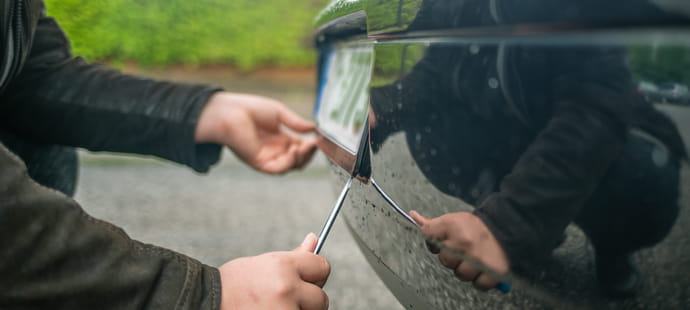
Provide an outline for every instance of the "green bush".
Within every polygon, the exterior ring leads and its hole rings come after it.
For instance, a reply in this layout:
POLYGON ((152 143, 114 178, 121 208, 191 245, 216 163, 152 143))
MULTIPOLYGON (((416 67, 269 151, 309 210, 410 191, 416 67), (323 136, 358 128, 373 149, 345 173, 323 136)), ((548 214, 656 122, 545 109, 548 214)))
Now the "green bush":
POLYGON ((157 0, 45 0, 49 15, 54 16, 66 31, 72 43, 75 54, 97 61, 134 61, 147 65, 229 63, 246 70, 261 65, 290 66, 305 66, 313 63, 314 57, 311 40, 312 22, 319 10, 325 6, 327 0, 157 0))

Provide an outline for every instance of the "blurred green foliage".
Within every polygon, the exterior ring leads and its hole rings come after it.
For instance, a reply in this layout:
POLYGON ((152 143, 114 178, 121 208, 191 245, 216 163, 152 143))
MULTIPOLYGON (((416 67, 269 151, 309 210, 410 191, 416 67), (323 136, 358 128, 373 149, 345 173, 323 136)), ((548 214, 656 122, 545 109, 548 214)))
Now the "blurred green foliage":
POLYGON ((393 83, 409 73, 414 66, 425 56, 426 46, 414 44, 413 45, 389 44, 375 45, 375 58, 373 71, 374 71, 371 84, 375 87, 387 85, 393 83))
POLYGON ((685 46, 681 47, 661 47, 635 46, 630 48, 631 67, 636 79, 645 80, 656 83, 671 82, 681 83, 686 85, 690 85, 690 54, 685 46))
POLYGON ((405 30, 415 19, 422 3, 422 0, 403 0, 399 1, 379 0, 369 0, 366 6, 368 27, 369 32, 373 33, 405 30))
POLYGON ((304 66, 313 64, 315 55, 311 44, 312 21, 319 11, 327 4, 327 0, 123 0, 45 0, 49 15, 55 17, 70 37, 74 53, 92 60, 104 60, 117 62, 132 61, 147 65, 229 63, 246 70, 262 65, 287 66, 304 66))

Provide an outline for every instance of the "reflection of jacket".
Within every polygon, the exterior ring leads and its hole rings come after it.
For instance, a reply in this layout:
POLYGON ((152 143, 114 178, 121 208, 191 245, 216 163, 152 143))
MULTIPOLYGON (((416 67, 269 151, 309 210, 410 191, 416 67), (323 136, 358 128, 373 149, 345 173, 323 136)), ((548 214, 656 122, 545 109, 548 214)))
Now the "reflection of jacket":
POLYGON ((514 265, 532 263, 538 258, 544 258, 559 240, 565 227, 574 220, 606 174, 613 162, 620 157, 625 146, 629 128, 639 128, 663 142, 673 153, 673 158, 685 157, 685 151, 677 131, 669 120, 643 101, 635 91, 622 49, 614 48, 583 48, 484 46, 475 50, 467 46, 442 46, 430 46, 426 54, 400 82, 403 87, 388 86, 372 89, 372 103, 378 126, 371 131, 372 148, 376 153, 390 132, 404 130, 411 153, 423 173, 440 190, 477 205, 476 213, 489 227, 503 246, 514 265), (396 110, 385 105, 396 105, 395 98, 403 104, 396 110))
MULTIPOLYGON (((621 48, 587 46, 553 47, 503 44, 433 45, 426 50, 426 54, 400 82, 400 88, 393 85, 372 89, 372 105, 378 127, 371 130, 372 149, 375 153, 392 132, 403 130, 415 161, 427 178, 441 190, 476 205, 475 213, 486 223, 505 249, 514 268, 532 267, 536 259, 545 258, 559 241, 566 226, 574 220, 615 163, 626 149, 629 129, 637 128, 657 139, 669 149, 675 162, 688 157, 675 125, 666 117, 647 104, 635 93, 632 78, 626 63, 625 51, 621 48)), ((667 15, 645 0, 604 2, 596 1, 437 0, 425 1, 410 29, 421 30, 554 22, 625 23, 632 19, 641 23, 678 22, 682 17, 667 15)), ((676 201, 677 195, 664 200, 676 201)))
MULTIPOLYGON (((0 0, 0 130, 27 141, 81 147, 96 151, 130 152, 154 155, 185 164, 198 171, 206 171, 219 157, 220 147, 216 145, 195 145, 193 135, 197 118, 208 97, 218 89, 211 87, 158 82, 129 76, 71 57, 67 39, 54 21, 44 16, 42 0, 0 0)), ((217 309, 220 301, 220 284, 217 270, 177 253, 134 241, 118 228, 90 217, 71 199, 57 192, 38 185, 28 177, 23 162, 0 144, 0 278, 0 304, 3 309, 28 308, 89 309, 217 309)))

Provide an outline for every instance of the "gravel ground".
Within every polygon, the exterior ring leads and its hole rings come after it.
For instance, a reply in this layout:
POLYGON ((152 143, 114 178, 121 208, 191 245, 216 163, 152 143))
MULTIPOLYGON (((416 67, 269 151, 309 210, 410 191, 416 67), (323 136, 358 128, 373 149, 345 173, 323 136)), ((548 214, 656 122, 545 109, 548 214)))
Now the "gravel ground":
MULTIPOLYGON (((325 159, 320 153, 310 166, 303 171, 280 176, 263 175, 244 166, 231 154, 224 154, 222 162, 207 175, 199 175, 186 168, 152 159, 81 153, 82 162, 77 199, 88 213, 122 227, 135 239, 169 248, 196 258, 209 265, 218 266, 232 258, 255 255, 269 251, 288 250, 298 245, 308 232, 318 233, 336 196, 331 185, 325 159)), ((326 288, 331 301, 331 309, 403 309, 370 268, 354 242, 343 222, 340 218, 322 252, 332 265, 332 273, 326 288)))

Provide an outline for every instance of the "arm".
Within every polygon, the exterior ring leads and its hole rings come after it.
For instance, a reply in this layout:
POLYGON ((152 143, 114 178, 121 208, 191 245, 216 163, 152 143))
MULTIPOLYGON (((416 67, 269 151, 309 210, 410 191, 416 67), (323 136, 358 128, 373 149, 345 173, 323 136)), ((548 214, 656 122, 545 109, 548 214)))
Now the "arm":
MULTIPOLYGON (((556 245, 566 227, 574 218, 606 173, 610 165, 622 150, 634 103, 629 74, 619 54, 611 53, 611 57, 604 57, 597 52, 585 62, 582 56, 560 57, 569 67, 562 70, 563 74, 555 80, 553 89, 556 94, 551 117, 513 167, 511 172, 502 179, 499 190, 493 193, 478 206, 473 213, 453 213, 429 220, 415 214, 423 233, 442 242, 447 246, 460 251, 498 272, 507 272, 509 267, 514 270, 528 270, 539 265, 556 245)), ((445 266, 455 270, 460 279, 472 281, 481 289, 491 288, 497 282, 441 249, 439 258, 445 266)))
POLYGON ((317 238, 312 234, 295 251, 267 253, 259 256, 235 259, 222 266, 219 270, 177 253, 130 239, 122 230, 110 224, 90 217, 73 200, 54 191, 40 186, 29 178, 22 162, 0 144, 0 245, 0 309, 52 308, 59 309, 197 309, 205 310, 306 309, 320 310, 328 308, 328 298, 322 290, 331 268, 324 258, 310 253, 317 238))
POLYGON ((209 86, 161 82, 125 75, 102 66, 86 63, 82 58, 72 58, 67 39, 53 19, 45 17, 39 21, 30 55, 20 75, 13 80, 2 97, 0 116, 4 127, 18 136, 38 142, 76 146, 95 151, 109 151, 150 154, 188 165, 198 171, 205 171, 219 159, 220 146, 212 144, 197 144, 193 137, 200 113, 211 96, 221 89, 209 86))
POLYGON ((167 309, 217 309, 221 299, 218 271, 195 260, 167 250, 132 240, 120 229, 112 225, 90 217, 72 200, 52 190, 39 186, 28 177, 24 165, 0 144, 0 209, 0 307, 9 309, 28 308, 89 309, 140 309, 144 307, 167 309))

